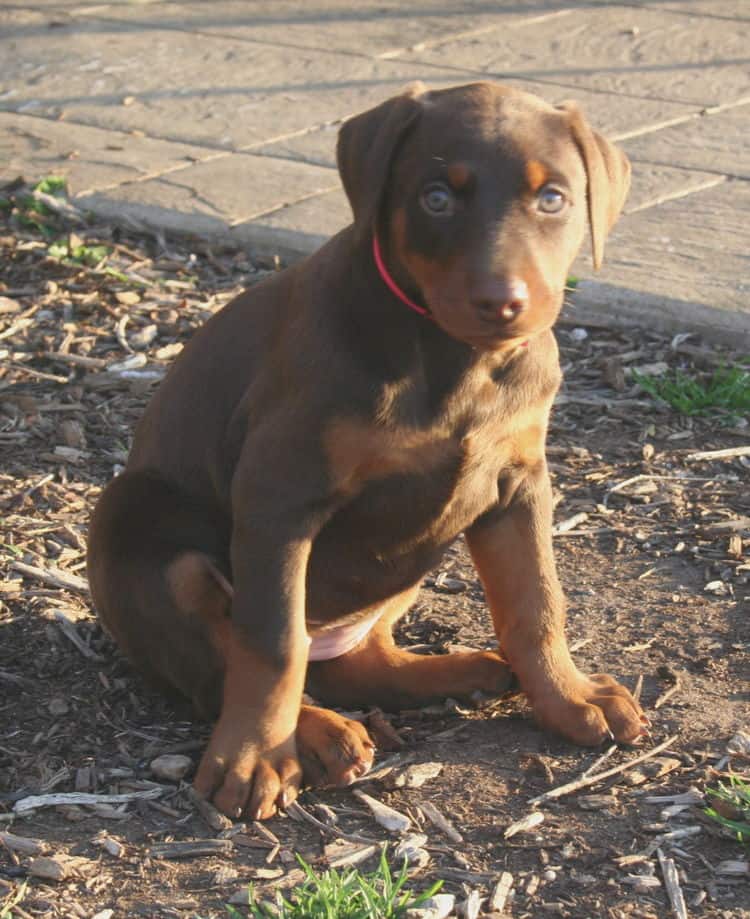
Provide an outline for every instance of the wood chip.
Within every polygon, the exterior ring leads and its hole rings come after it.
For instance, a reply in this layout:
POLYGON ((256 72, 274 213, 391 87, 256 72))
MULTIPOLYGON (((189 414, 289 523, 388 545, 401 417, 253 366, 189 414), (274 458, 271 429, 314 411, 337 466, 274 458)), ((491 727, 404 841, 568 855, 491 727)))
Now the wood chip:
POLYGON ((354 844, 340 840, 335 841, 324 847, 324 853, 330 869, 361 864, 382 851, 382 847, 377 844, 366 845, 354 844))
POLYGON ((43 856, 33 859, 29 866, 28 871, 30 875, 47 880, 59 882, 67 878, 70 874, 69 866, 66 860, 59 857, 52 857, 43 856))
POLYGON ((617 803, 617 800, 612 794, 592 794, 590 795, 583 795, 578 798, 576 802, 581 809, 589 811, 594 811, 606 809, 617 803))
POLYGON ((229 839, 204 839, 190 841, 157 843, 150 846, 149 853, 152 857, 160 859, 177 859, 228 854, 233 850, 233 842, 229 839))
POLYGON ((406 832, 411 826, 411 821, 409 817, 384 804, 373 797, 360 790, 354 790, 353 794, 367 806, 371 811, 377 823, 382 826, 390 832, 399 833, 406 832))
POLYGON ((25 797, 14 803, 13 810, 16 815, 21 816, 38 809, 63 805, 121 804, 139 800, 149 800, 157 798, 163 794, 165 789, 156 787, 140 791, 136 791, 119 794, 99 794, 72 792, 37 795, 25 797))
MULTIPOLYGON (((395 751, 401 749, 405 742, 382 711, 376 708, 369 712, 366 718, 367 726, 373 741, 379 750, 388 751, 395 751)), ((363 776, 362 779, 369 778, 369 776, 363 776)))
POLYGON ((692 787, 686 792, 670 795, 652 795, 646 796, 642 799, 645 803, 660 804, 700 804, 704 802, 705 794, 696 788, 692 787))
POLYGON ((9 832, 0 831, 0 844, 4 845, 10 851, 29 856, 40 855, 48 851, 48 845, 43 841, 23 836, 19 836, 9 832))
POLYGON ((718 459, 731 459, 746 456, 750 456, 750 445, 725 449, 697 452, 689 454, 685 457, 685 461, 689 462, 700 461, 706 461, 718 459))
POLYGON ((688 915, 683 893, 680 884, 678 873, 672 858, 665 857, 661 849, 659 847, 657 854, 661 868, 668 897, 674 914, 677 919, 687 919, 688 915))
POLYGON ((449 577, 446 572, 441 572, 435 579, 434 586, 437 590, 444 593, 457 594, 463 592, 467 589, 467 584, 462 580, 449 577))
POLYGON ((458 843, 463 842, 463 836, 453 825, 434 805, 429 802, 420 802, 419 808, 428 820, 449 838, 453 841, 458 843))
POLYGON ((417 788, 421 787, 428 781, 437 777, 443 771, 443 764, 435 762, 429 762, 411 765, 388 776, 385 783, 388 788, 417 788))
POLYGON ((545 820, 545 815, 540 811, 534 811, 507 827, 503 835, 506 840, 521 832, 525 832, 541 824, 545 820))
POLYGON ((230 829, 233 825, 232 821, 218 810, 212 803, 199 795, 190 784, 183 789, 187 798, 207 825, 212 829, 218 832, 230 829))
POLYGON ((394 851, 395 857, 399 862, 406 858, 411 868, 417 867, 424 868, 431 862, 431 857, 429 852, 424 847, 427 843, 427 836, 424 834, 411 834, 400 841, 394 851))
POLYGON ((193 762, 191 758, 182 754, 162 754, 151 761, 150 766, 151 773, 158 779, 166 780, 176 782, 181 780, 193 766, 193 762))
POLYGON ((574 529, 580 524, 584 523, 589 519, 589 515, 585 512, 580 512, 560 522, 554 526, 552 530, 553 536, 562 535, 574 529))
POLYGON ((125 847, 117 840, 112 837, 104 835, 99 844, 109 855, 116 858, 120 858, 124 855, 125 847))
POLYGON ((57 882, 74 877, 90 877, 98 872, 98 864, 86 858, 70 856, 66 854, 60 854, 53 856, 40 856, 32 860, 28 868, 29 875, 57 882))
POLYGON ((503 913, 508 898, 514 882, 513 875, 509 872, 503 871, 494 887, 488 903, 488 910, 495 911, 499 913, 503 913))
POLYGON ((732 755, 738 755, 750 758, 750 734, 743 731, 738 731, 727 744, 727 752, 732 755))
POLYGON ((42 568, 14 560, 9 567, 39 581, 52 586, 85 594, 89 594, 89 588, 86 580, 75 575, 58 569, 48 568, 42 568))
POLYGON ((477 919, 481 908, 482 898, 477 890, 472 890, 468 897, 458 908, 458 914, 465 919, 477 919))
POLYGON ((453 912, 455 905, 455 896, 451 894, 436 894, 426 900, 417 908, 408 909, 406 912, 407 919, 446 919, 453 912))

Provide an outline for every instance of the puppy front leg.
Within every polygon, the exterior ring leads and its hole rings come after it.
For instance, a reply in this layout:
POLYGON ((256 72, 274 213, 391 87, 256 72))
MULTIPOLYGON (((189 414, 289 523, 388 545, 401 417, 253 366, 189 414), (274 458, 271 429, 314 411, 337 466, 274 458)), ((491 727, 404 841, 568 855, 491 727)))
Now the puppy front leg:
POLYGON ((303 470, 293 469, 293 457, 302 455, 293 444, 276 458, 260 440, 243 457, 234 476, 232 499, 234 519, 231 548, 233 588, 231 619, 224 622, 220 639, 225 663, 222 709, 195 779, 196 790, 213 799, 218 809, 235 818, 245 813, 253 819, 266 818, 296 797, 302 774, 294 741, 307 666, 308 642, 305 624, 305 578, 312 541, 327 516, 328 499, 325 493, 325 476, 318 464, 308 461, 303 470))
POLYGON ((641 709, 627 690, 606 674, 585 675, 578 670, 571 658, 564 632, 565 616, 564 596, 557 577, 552 548, 552 508, 551 489, 546 469, 542 463, 525 478, 507 509, 495 508, 475 523, 466 534, 468 545, 485 590, 499 643, 533 708, 537 720, 545 727, 583 745, 597 745, 611 733, 618 741, 633 742, 644 732, 641 709))

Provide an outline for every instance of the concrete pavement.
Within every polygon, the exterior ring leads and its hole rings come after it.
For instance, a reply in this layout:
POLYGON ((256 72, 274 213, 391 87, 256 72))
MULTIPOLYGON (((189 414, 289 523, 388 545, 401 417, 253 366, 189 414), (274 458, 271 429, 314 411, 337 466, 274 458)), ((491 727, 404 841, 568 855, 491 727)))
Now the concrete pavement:
POLYGON ((103 216, 179 232, 233 239, 257 252, 296 255, 309 252, 351 219, 333 162, 336 132, 341 120, 380 101, 417 78, 435 88, 489 78, 526 88, 554 102, 576 98, 594 125, 620 141, 634 164, 633 189, 626 213, 613 234, 602 271, 595 279, 586 254, 574 270, 582 279, 573 306, 578 317, 634 321, 678 330, 699 329, 750 347, 750 0, 646 0, 621 4, 585 0, 410 0, 213 0, 89 3, 66 0, 0 0, 0 179, 67 175, 74 204, 103 216))

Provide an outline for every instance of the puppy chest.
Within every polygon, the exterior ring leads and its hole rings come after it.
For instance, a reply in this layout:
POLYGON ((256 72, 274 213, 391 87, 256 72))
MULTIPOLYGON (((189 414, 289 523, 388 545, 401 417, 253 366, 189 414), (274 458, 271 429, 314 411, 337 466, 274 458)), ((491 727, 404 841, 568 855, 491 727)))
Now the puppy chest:
POLYGON ((451 540, 497 500, 497 479, 504 460, 502 447, 498 444, 470 437, 444 439, 438 446, 433 444, 424 450, 413 450, 407 468, 368 479, 360 493, 337 515, 342 534, 359 539, 376 554, 386 556, 428 543, 439 545, 451 540))

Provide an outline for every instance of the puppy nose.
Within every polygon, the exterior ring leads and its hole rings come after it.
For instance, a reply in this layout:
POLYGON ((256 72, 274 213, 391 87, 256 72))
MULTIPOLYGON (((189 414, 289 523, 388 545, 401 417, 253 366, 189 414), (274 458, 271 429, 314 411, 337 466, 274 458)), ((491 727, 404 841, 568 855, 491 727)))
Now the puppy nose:
POLYGON ((474 298, 474 303, 480 313, 488 319, 498 319, 504 322, 511 322, 527 309, 529 300, 529 290, 525 281, 518 279, 507 280, 501 279, 494 279, 479 290, 474 298))

